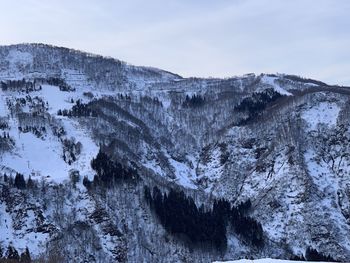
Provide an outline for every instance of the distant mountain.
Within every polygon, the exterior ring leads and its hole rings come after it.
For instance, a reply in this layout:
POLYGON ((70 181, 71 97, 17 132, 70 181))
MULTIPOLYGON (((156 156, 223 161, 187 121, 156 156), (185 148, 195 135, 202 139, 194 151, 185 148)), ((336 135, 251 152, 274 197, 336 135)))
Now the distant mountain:
POLYGON ((65 48, 36 44, 0 46, 0 258, 41 258, 65 262, 208 262, 249 257, 258 258, 266 257, 286 259, 305 256, 309 251, 330 260, 350 261, 350 135, 349 131, 350 89, 292 75, 251 74, 224 79, 187 78, 155 68, 133 66, 121 61, 65 48))

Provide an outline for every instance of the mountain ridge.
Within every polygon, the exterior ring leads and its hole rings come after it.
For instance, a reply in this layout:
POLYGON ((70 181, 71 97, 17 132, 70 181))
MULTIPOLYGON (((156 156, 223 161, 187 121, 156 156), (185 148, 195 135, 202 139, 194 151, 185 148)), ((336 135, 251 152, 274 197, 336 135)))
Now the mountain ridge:
POLYGON ((226 79, 212 78, 180 78, 175 74, 157 69, 133 66, 115 59, 40 44, 0 47, 0 184, 1 190, 0 247, 8 259, 14 248, 19 254, 24 253, 27 245, 33 258, 58 256, 62 261, 119 262, 174 262, 228 260, 249 256, 260 257, 289 258, 303 256, 310 248, 338 260, 347 261, 350 257, 350 228, 349 155, 350 139, 349 126, 350 93, 347 87, 333 86, 314 80, 279 74, 251 74, 226 79), (154 200, 161 207, 168 207, 175 199, 174 207, 175 215, 184 216, 180 221, 199 227, 206 221, 217 220, 219 229, 213 229, 213 238, 220 241, 220 248, 212 244, 207 236, 195 238, 188 226, 167 225, 165 218, 170 218, 166 211, 157 209, 148 200, 154 200), (256 246, 251 240, 263 239, 264 246, 256 246), (194 217, 189 219, 184 211, 192 210, 194 217), (147 187, 156 190, 145 196, 147 187), (242 221, 247 227, 237 228, 242 221), (221 236, 215 236, 216 230, 220 230, 221 236), (226 208, 219 212, 219 204, 226 208), (193 225, 192 218, 200 221, 193 225), (84 238, 78 238, 80 231, 84 238), (170 253, 172 257, 163 257, 170 253))
MULTIPOLYGON (((116 58, 111 56, 105 56, 85 51, 78 49, 71 48, 63 46, 58 46, 50 44, 42 43, 31 42, 27 43, 12 44, 4 45, 0 45, 0 48, 8 48, 29 47, 44 48, 55 49, 59 49, 79 53, 98 58, 111 59, 131 66, 143 68, 152 69, 159 71, 165 72, 176 76, 180 79, 227 79, 238 78, 251 75, 251 74, 258 75, 257 73, 247 73, 241 76, 236 76, 238 75, 233 76, 223 77, 200 77, 190 76, 185 78, 178 74, 170 71, 161 69, 155 66, 142 66, 134 65, 122 60, 116 58)), ((336 86, 345 87, 347 86, 336 84, 328 84, 324 82, 314 79, 306 77, 296 75, 292 75, 284 73, 260 73, 260 75, 265 75, 270 76, 276 77, 278 76, 282 77, 284 76, 288 78, 293 79, 300 81, 306 81, 320 85, 325 86, 336 86)))

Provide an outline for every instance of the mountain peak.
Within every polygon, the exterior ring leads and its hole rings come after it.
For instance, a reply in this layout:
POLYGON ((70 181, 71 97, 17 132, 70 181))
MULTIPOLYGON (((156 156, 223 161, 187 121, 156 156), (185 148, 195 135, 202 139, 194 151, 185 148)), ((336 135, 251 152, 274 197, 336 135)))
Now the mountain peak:
POLYGON ((182 78, 178 75, 157 69, 133 66, 120 61, 69 49, 40 44, 22 44, 0 47, 0 248, 7 257, 29 251, 33 259, 57 257, 60 261, 131 262, 201 262, 248 257, 302 258, 306 256, 349 261, 350 257, 350 212, 349 173, 350 155, 349 89, 291 75, 275 74, 252 74, 224 79, 214 78, 182 78))

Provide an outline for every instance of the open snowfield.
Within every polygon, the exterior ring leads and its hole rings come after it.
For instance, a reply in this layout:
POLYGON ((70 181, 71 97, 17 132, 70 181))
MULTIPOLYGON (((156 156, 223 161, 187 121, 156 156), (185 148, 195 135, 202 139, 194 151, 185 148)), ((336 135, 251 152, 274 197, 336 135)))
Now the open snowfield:
MULTIPOLYGON (((289 260, 273 259, 268 258, 264 259, 258 259, 254 260, 244 259, 232 261, 217 261, 213 263, 293 263, 300 262, 298 263, 305 262, 307 261, 295 261, 289 260)), ((326 263, 324 262, 317 262, 320 263, 326 263)))

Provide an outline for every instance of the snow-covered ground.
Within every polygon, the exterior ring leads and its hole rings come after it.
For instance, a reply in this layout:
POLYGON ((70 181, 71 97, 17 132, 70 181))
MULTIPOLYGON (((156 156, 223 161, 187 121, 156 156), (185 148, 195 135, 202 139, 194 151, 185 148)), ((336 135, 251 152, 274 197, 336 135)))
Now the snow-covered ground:
POLYGON ((310 130, 316 130, 318 124, 323 124, 327 125, 332 126, 336 125, 337 118, 340 111, 339 107, 336 103, 322 102, 317 105, 303 112, 302 117, 308 124, 310 128, 310 130))
POLYGON ((275 80, 279 78, 275 77, 272 77, 265 75, 262 78, 262 82, 269 85, 273 87, 275 91, 281 94, 281 95, 292 96, 292 93, 291 93, 284 89, 279 86, 275 81, 275 80))
MULTIPOLYGON (((25 250, 27 246, 33 255, 38 255, 40 250, 41 252, 46 242, 49 237, 49 234, 40 232, 18 230, 13 228, 14 223, 13 219, 6 209, 5 204, 0 204, 0 231, 1 243, 2 247, 6 247, 10 244, 16 244, 17 249, 21 252, 25 250)), ((36 216, 32 210, 28 210, 26 220, 24 223, 27 229, 31 229, 35 228, 35 224, 36 216)))
MULTIPOLYGON (((75 92, 61 92, 58 86, 42 85, 42 89, 38 91, 32 92, 31 97, 39 96, 48 106, 48 112, 52 117, 56 117, 67 133, 66 137, 82 145, 81 153, 72 165, 68 165, 63 159, 63 150, 62 143, 59 138, 52 133, 51 129, 47 127, 47 131, 43 137, 39 138, 30 132, 25 133, 19 132, 18 127, 19 125, 16 117, 10 116, 10 112, 6 105, 6 100, 14 101, 15 98, 24 98, 25 94, 0 91, 0 116, 7 117, 9 126, 9 134, 15 141, 15 148, 11 151, 3 153, 0 157, 0 170, 10 174, 16 171, 21 173, 28 177, 29 174, 35 177, 39 176, 45 178, 50 181, 61 182, 69 178, 68 176, 70 169, 75 169, 79 171, 81 176, 87 176, 92 179, 93 173, 90 163, 91 159, 97 155, 98 147, 91 138, 87 131, 82 129, 78 122, 73 119, 61 116, 57 116, 58 109, 70 109, 73 105, 72 100, 80 99, 84 101, 83 91, 79 90, 75 92)), ((23 107, 23 110, 28 111, 27 107, 23 107)))
POLYGON ((26 175, 32 174, 34 176, 43 176, 50 180, 60 182, 68 178, 69 170, 74 169, 79 170, 82 176, 86 175, 91 178, 93 173, 90 163, 91 159, 97 155, 98 147, 86 132, 80 129, 78 124, 74 121, 66 118, 64 121, 64 126, 67 131, 67 135, 71 138, 74 138, 76 142, 81 142, 82 146, 81 154, 78 156, 78 160, 71 165, 68 165, 62 158, 63 149, 61 143, 58 138, 49 133, 42 139, 37 137, 31 133, 20 133, 12 130, 11 134, 16 140, 16 147, 15 152, 10 152, 6 153, 1 156, 1 165, 13 169, 26 175))
MULTIPOLYGON (((230 261, 217 261, 213 263, 293 263, 300 262, 298 263, 307 262, 305 261, 296 261, 288 260, 274 259, 267 258, 263 259, 257 259, 255 260, 245 259, 230 261)), ((320 263, 326 263, 324 262, 317 262, 320 263)))

